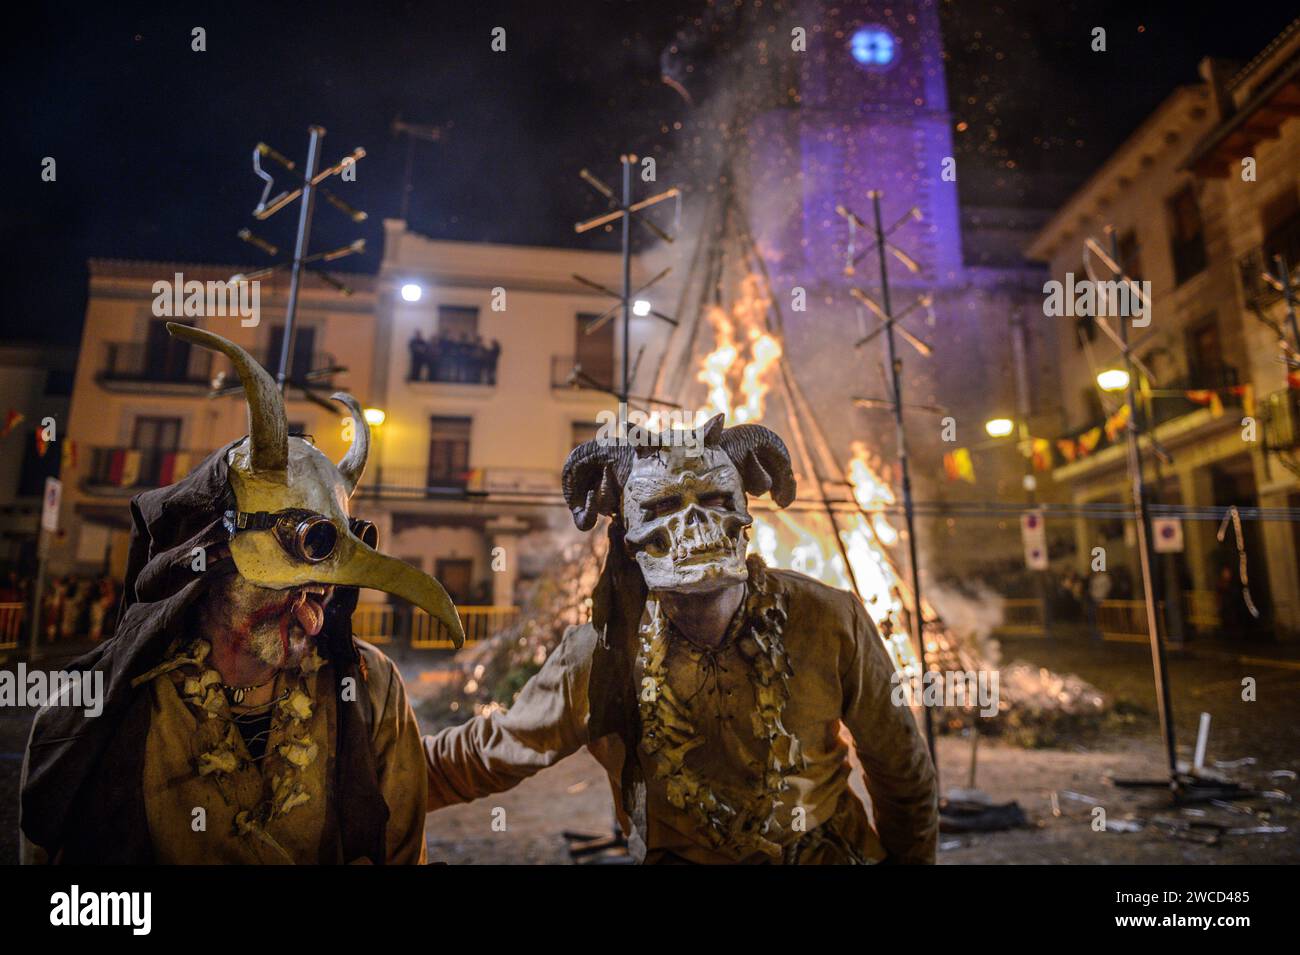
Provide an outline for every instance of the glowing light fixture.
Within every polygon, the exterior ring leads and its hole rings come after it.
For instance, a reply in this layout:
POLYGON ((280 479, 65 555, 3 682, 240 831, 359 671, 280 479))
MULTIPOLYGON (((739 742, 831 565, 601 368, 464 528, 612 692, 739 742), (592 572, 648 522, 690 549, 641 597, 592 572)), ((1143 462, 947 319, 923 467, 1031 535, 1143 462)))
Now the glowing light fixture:
POLYGON ((864 26, 855 31, 849 41, 850 52, 854 60, 862 66, 879 68, 890 65, 896 57, 897 40, 890 31, 880 26, 864 26))
POLYGON ((363 415, 367 423, 372 426, 380 426, 386 421, 386 414, 381 408, 364 408, 363 415))
POLYGON ((1005 437, 1011 434, 1014 429, 1014 422, 1008 418, 995 418, 985 422, 985 430, 992 437, 996 438, 1005 437))
POLYGON ((643 317, 650 314, 652 308, 651 304, 648 300, 640 299, 636 299, 633 304, 632 310, 635 315, 639 317, 643 317))
POLYGON ((1112 393, 1124 391, 1128 388, 1130 381, 1129 373, 1122 369, 1108 369, 1098 373, 1096 380, 1099 387, 1104 391, 1112 393))
POLYGON ((420 301, 423 295, 423 289, 419 284, 413 283, 407 283, 401 286, 401 295, 404 301, 409 302, 416 302, 420 301))

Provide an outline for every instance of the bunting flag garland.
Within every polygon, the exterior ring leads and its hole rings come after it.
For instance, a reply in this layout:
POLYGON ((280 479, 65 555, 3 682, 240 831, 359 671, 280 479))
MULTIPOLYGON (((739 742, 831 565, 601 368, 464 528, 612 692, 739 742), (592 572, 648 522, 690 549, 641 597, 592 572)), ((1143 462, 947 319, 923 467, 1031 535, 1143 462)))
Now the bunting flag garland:
POLYGON ((1118 435, 1127 427, 1130 416, 1130 406, 1125 404, 1107 419, 1104 425, 1104 429, 1107 439, 1113 444, 1116 440, 1118 435))
POLYGON ((78 457, 77 454, 77 445, 75 441, 65 440, 62 447, 61 464, 61 473, 65 475, 76 469, 78 457))
POLYGON ((1099 426, 1091 429, 1080 435, 1077 440, 1078 456, 1085 456, 1092 453, 1099 443, 1103 432, 1103 428, 1099 426))
POLYGON ((1254 389, 1252 384, 1248 383, 1231 387, 1228 391, 1233 395, 1241 398, 1244 415, 1248 417, 1255 417, 1255 406, 1254 389))
POLYGON ((1222 400, 1217 391, 1204 389, 1197 389, 1184 392, 1185 397, 1190 401, 1196 404, 1209 407, 1214 418, 1222 417, 1224 410, 1222 400))
POLYGON ((122 459, 119 477, 119 486, 126 487, 133 486, 138 483, 140 476, 141 451, 133 449, 121 451, 122 459))
POLYGON ((35 437, 37 452, 39 457, 43 458, 47 452, 49 443, 45 436, 45 428, 37 428, 35 432, 35 437))
POLYGON ((21 412, 14 408, 10 408, 7 413, 3 424, 0 428, 0 439, 7 437, 14 429, 17 425, 23 421, 25 417, 21 412))
POLYGON ((959 448, 943 456, 943 465, 946 477, 950 480, 964 480, 972 484, 976 482, 972 461, 969 450, 965 448, 959 448))
POLYGON ((1051 444, 1050 440, 1043 438, 1032 438, 1032 466, 1034 471, 1049 471, 1052 467, 1051 444))

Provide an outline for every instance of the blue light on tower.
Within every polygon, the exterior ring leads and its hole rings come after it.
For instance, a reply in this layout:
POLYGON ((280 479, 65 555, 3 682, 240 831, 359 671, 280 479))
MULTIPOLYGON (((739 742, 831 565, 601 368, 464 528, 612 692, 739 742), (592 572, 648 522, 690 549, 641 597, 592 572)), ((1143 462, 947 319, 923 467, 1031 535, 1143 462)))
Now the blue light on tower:
POLYGON ((850 53, 857 63, 869 68, 883 68, 889 66, 895 58, 897 41, 891 32, 880 26, 865 26, 855 31, 850 40, 850 53))

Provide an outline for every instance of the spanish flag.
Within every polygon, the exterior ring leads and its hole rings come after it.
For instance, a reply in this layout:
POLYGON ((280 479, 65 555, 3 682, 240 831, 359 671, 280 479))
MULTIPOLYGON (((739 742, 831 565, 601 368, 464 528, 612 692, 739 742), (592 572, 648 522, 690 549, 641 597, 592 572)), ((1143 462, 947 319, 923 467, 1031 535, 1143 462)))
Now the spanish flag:
POLYGON ((1189 390, 1184 393, 1186 398, 1196 404, 1209 407, 1213 417, 1217 418, 1222 416, 1224 410, 1222 400, 1217 392, 1213 390, 1189 390))
POLYGON ((1032 438, 1032 466, 1034 471, 1049 471, 1052 465, 1051 444, 1050 439, 1040 438, 1032 438))
POLYGON ((950 480, 964 480, 972 484, 976 482, 972 461, 968 448, 959 448, 943 456, 943 465, 946 477, 950 480))
POLYGON ((1111 443, 1115 442, 1118 434, 1127 426, 1130 415, 1130 406, 1126 403, 1105 421, 1104 430, 1107 438, 1111 443))
POLYGON ((1102 427, 1095 427, 1080 435, 1077 441, 1078 454, 1080 457, 1088 455, 1096 448, 1100 441, 1102 434, 1102 427))
POLYGON ((1255 417, 1255 408, 1254 389, 1252 384, 1247 383, 1240 385, 1234 386, 1229 389, 1232 394, 1241 398, 1242 402, 1242 408, 1245 416, 1250 417, 1255 417))
POLYGON ((132 487, 140 480, 141 451, 132 449, 123 450, 121 472, 118 484, 123 487, 132 487))
POLYGON ((10 408, 7 413, 3 425, 0 425, 0 438, 5 438, 13 431, 16 426, 24 420, 24 415, 16 409, 10 408))

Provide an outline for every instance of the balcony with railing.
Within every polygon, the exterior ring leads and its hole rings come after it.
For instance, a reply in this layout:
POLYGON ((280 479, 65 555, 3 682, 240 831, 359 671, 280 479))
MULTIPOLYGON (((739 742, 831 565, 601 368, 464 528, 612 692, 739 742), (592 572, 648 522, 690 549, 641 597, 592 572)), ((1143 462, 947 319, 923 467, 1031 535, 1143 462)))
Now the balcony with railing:
POLYGON ((1223 407, 1240 407, 1243 399, 1230 391, 1240 384, 1237 368, 1228 365, 1219 366, 1174 379, 1161 381, 1159 388, 1153 391, 1150 405, 1149 420, 1144 423, 1147 428, 1157 427, 1175 419, 1205 409, 1207 402, 1188 397, 1187 393, 1212 392, 1217 395, 1223 407))
POLYGON ((1281 255, 1293 271, 1300 263, 1300 216, 1296 216, 1270 234, 1264 243, 1252 249, 1238 260, 1242 286, 1247 304, 1263 309, 1282 299, 1282 290, 1266 277, 1266 273, 1277 274, 1276 256, 1281 255))
MULTIPOLYGON (((229 364, 208 349, 193 347, 176 347, 162 348, 143 342, 107 342, 104 363, 97 377, 103 386, 116 390, 162 389, 175 391, 206 390, 212 387, 214 376, 221 371, 230 372, 229 364)), ((296 351, 290 364, 289 375, 292 380, 326 382, 339 369, 333 354, 323 351, 300 350, 296 351)), ((273 375, 278 370, 280 354, 276 348, 253 349, 253 356, 273 375)))
POLYGON ((573 355, 553 355, 551 366, 551 388, 556 389, 595 392, 610 394, 614 393, 614 369, 610 366, 596 368, 585 366, 573 355))
POLYGON ((109 387, 127 385, 167 385, 190 389, 209 388, 213 371, 214 352, 199 348, 183 348, 161 349, 142 342, 107 342, 104 363, 97 377, 101 383, 109 387))
POLYGON ((560 476, 558 471, 534 468, 483 468, 445 472, 416 467, 385 467, 368 474, 358 491, 364 496, 389 498, 446 500, 492 497, 504 499, 526 497, 557 497, 560 489, 560 476))
POLYGON ((173 483, 186 475, 194 464, 202 459, 205 452, 185 450, 162 450, 155 448, 97 447, 91 449, 90 466, 82 485, 89 492, 99 494, 133 494, 143 490, 165 486, 173 483))
MULTIPOLYGON (((1159 387, 1151 389, 1145 402, 1139 395, 1139 406, 1143 411, 1142 429, 1148 432, 1195 413, 1209 410, 1216 417, 1226 408, 1240 408, 1244 405, 1249 387, 1241 384, 1236 368, 1228 365, 1220 365, 1194 373, 1161 381, 1159 387)), ((1069 465, 1104 451, 1113 445, 1123 445, 1127 432, 1121 408, 1110 416, 1095 419, 1059 435, 1052 443, 1053 466, 1069 465)))
POLYGON ((488 344, 478 341, 467 341, 444 336, 429 339, 413 338, 408 342, 409 362, 407 381, 452 384, 495 386, 501 347, 495 340, 488 344))

